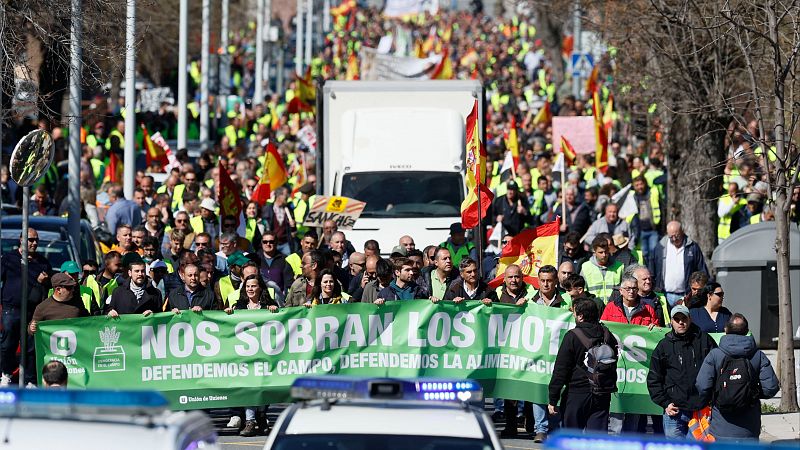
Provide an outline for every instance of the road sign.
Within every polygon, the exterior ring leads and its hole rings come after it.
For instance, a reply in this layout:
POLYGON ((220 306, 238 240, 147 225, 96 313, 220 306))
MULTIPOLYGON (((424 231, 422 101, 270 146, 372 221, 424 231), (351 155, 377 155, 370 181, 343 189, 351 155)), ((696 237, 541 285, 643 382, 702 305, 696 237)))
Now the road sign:
POLYGON ((572 76, 586 77, 589 76, 594 65, 593 55, 589 53, 572 53, 571 58, 571 70, 572 76))

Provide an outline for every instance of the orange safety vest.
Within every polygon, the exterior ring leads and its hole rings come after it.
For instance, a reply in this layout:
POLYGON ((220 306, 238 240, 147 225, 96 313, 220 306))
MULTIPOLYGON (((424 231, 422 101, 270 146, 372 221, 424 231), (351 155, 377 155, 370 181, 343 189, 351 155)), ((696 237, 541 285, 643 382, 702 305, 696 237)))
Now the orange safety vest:
POLYGON ((688 422, 689 433, 696 441, 705 442, 715 442, 715 437, 709 433, 710 426, 711 410, 710 405, 700 410, 694 412, 692 419, 688 422))

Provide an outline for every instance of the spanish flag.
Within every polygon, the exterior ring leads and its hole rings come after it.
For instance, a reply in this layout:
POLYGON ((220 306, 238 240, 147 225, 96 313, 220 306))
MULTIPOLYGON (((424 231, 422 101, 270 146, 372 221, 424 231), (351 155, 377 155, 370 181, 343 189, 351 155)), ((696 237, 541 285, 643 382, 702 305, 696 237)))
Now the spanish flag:
POLYGON ((607 132, 603 120, 602 106, 600 102, 600 98, 598 93, 596 90, 593 94, 592 108, 594 120, 596 139, 595 161, 595 165, 600 172, 604 174, 607 172, 609 159, 608 152, 608 141, 607 132))
POLYGON ((546 265, 556 266, 557 262, 558 239, 560 224, 558 220, 545 224, 533 229, 526 229, 521 232, 505 245, 500 256, 496 270, 497 276, 488 285, 494 289, 503 283, 505 269, 510 265, 515 264, 520 266, 524 280, 538 289, 538 272, 540 268, 546 265))
POLYGON ((465 229, 473 228, 478 225, 483 218, 494 197, 491 191, 486 185, 486 151, 480 139, 480 130, 478 116, 478 103, 476 99, 472 109, 466 120, 466 168, 465 181, 467 192, 467 197, 462 203, 461 209, 462 225, 465 229), (480 210, 478 207, 480 202, 480 210))
POLYGON ((444 48, 440 62, 436 65, 430 77, 431 79, 448 80, 454 78, 452 63, 451 59, 449 55, 449 48, 444 48))
POLYGON ((357 58, 355 53, 351 53, 348 59, 346 71, 346 80, 360 80, 359 70, 359 66, 357 58))
POLYGON ((590 75, 587 79, 586 84, 586 91, 590 94, 594 94, 598 89, 598 71, 599 63, 593 67, 590 75))
POLYGON ((112 151, 109 156, 109 161, 105 169, 105 173, 103 181, 105 184, 106 182, 117 183, 122 182, 123 170, 123 163, 119 159, 116 153, 112 151))
POLYGON ((552 120, 552 114, 549 100, 544 102, 546 103, 540 109, 536 115, 533 120, 534 125, 538 125, 541 123, 549 124, 552 120))
POLYGON ((304 103, 313 107, 316 100, 316 92, 313 79, 310 71, 311 67, 309 66, 303 77, 297 79, 297 89, 296 96, 304 103))
POLYGON ((167 155, 163 148, 156 145, 152 140, 144 123, 142 123, 141 127, 143 131, 143 142, 145 150, 146 164, 149 169, 154 161, 158 162, 162 168, 167 166, 169 162, 167 155))
POLYGON ((571 143, 567 140, 565 136, 561 135, 561 151, 564 155, 565 161, 565 165, 568 167, 574 165, 576 156, 576 153, 571 143))
POLYGON ((259 183, 252 195, 252 200, 258 202, 262 207, 270 197, 272 188, 276 188, 285 184, 288 179, 288 173, 283 160, 277 150, 272 141, 269 141, 266 148, 266 153, 261 175, 259 179, 259 183))
POLYGON ((229 173, 221 163, 218 165, 219 175, 218 193, 220 217, 232 216, 237 218, 237 226, 241 219, 241 214, 243 210, 241 198, 239 194, 240 190, 231 179, 229 173))
POLYGON ((506 146, 511 152, 511 153, 513 159, 514 171, 516 168, 519 164, 519 143, 518 138, 516 118, 512 115, 506 146))

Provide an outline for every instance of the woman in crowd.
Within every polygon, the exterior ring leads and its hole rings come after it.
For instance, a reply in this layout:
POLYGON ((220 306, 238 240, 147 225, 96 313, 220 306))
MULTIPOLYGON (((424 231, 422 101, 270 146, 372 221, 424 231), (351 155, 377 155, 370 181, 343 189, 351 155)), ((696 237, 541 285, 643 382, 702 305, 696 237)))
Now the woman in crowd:
POLYGON ((724 293, 719 283, 711 282, 706 285, 699 293, 699 298, 705 301, 690 309, 691 320, 695 324, 703 331, 709 333, 723 333, 725 325, 732 314, 728 309, 722 306, 724 293))

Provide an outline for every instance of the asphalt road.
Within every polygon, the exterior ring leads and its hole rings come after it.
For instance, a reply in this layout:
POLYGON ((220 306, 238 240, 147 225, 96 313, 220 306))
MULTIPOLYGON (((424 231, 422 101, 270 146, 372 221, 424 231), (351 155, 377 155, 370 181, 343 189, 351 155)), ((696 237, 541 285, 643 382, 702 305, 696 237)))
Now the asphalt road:
MULTIPOLYGON (((266 440, 266 436, 244 437, 240 437, 237 430, 225 428, 230 417, 227 411, 223 410, 211 411, 210 415, 216 426, 220 438, 221 448, 224 450, 251 450, 263 447, 266 440)), ((520 429, 519 439, 502 439, 503 446, 507 449, 539 449, 543 447, 541 444, 534 444, 531 436, 520 429)), ((284 409, 285 405, 271 405, 267 415, 271 426, 273 424, 282 410, 284 409)), ((505 424, 495 424, 495 428, 498 435, 502 430, 505 424)), ((491 414, 492 404, 487 402, 487 412, 491 414)))

